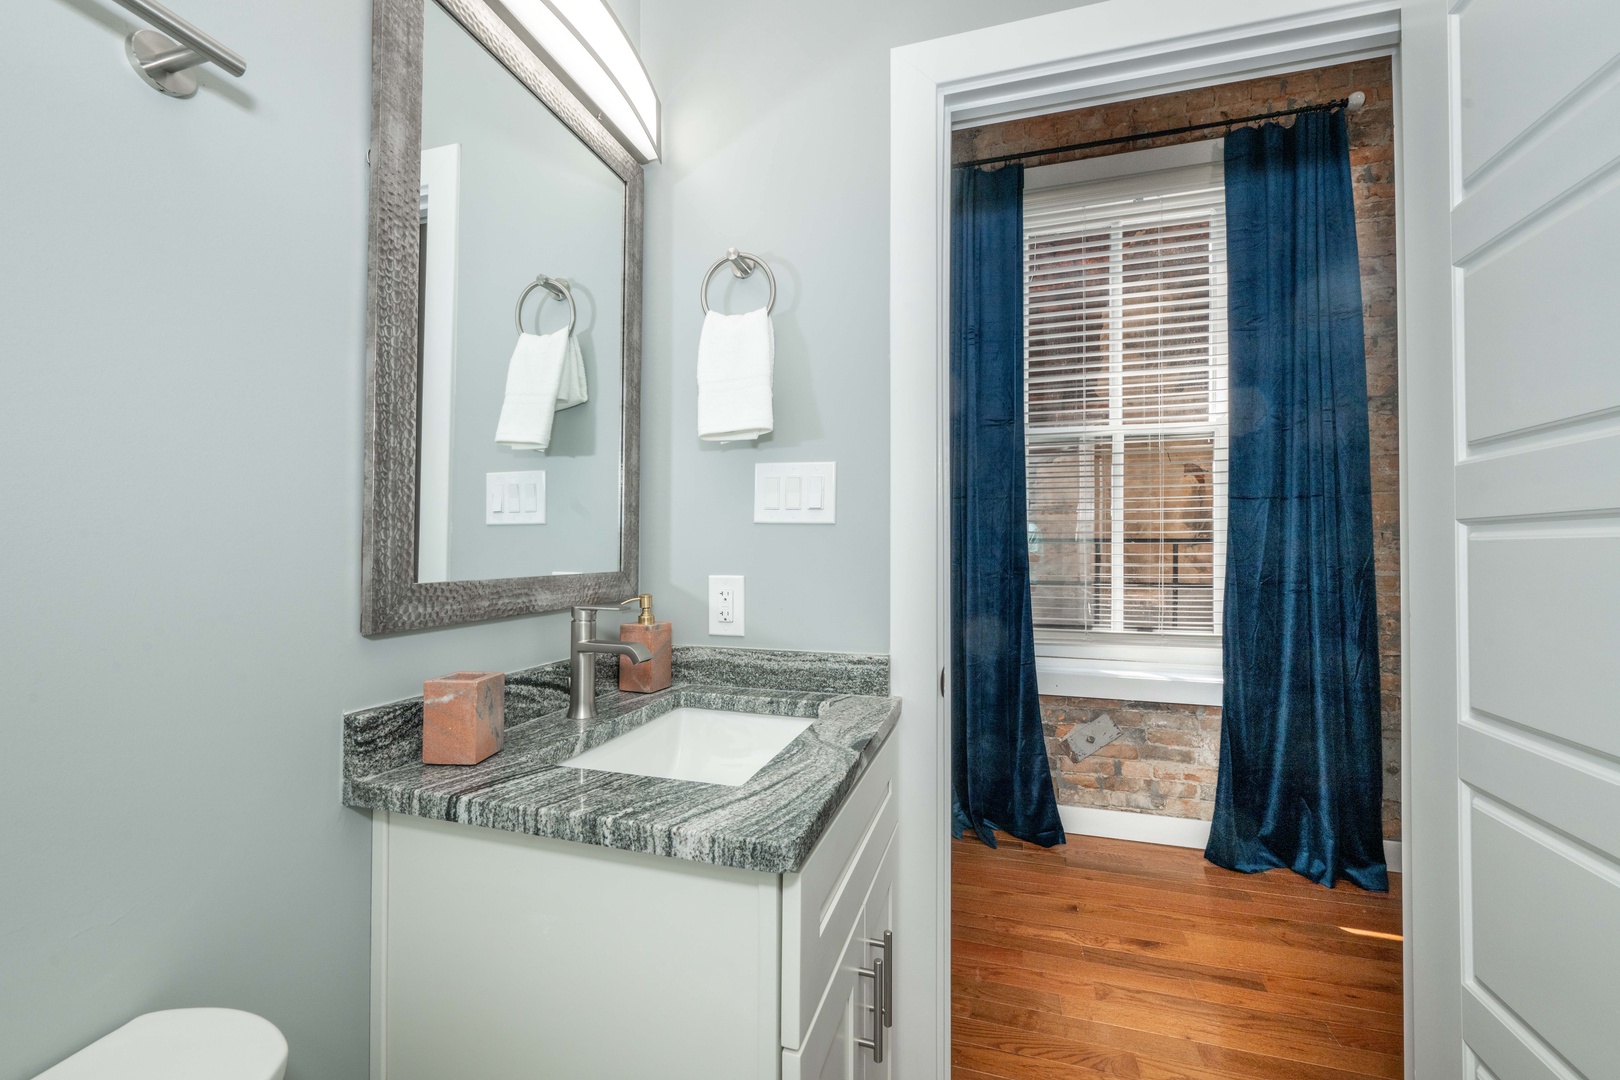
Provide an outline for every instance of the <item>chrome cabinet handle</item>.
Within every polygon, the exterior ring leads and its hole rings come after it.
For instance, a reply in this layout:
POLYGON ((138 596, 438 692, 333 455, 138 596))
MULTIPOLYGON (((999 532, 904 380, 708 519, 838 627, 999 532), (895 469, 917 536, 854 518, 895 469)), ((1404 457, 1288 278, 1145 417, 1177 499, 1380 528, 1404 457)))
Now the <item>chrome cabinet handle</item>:
POLYGON ((884 931, 882 939, 867 939, 867 945, 882 949, 882 959, 886 973, 882 986, 881 1001, 882 1020, 885 1027, 893 1027, 894 948, 892 931, 884 931))
POLYGON ((860 976, 873 979, 874 983, 874 1002, 871 1007, 873 1024, 873 1038, 869 1040, 857 1037, 854 1041, 857 1045, 871 1050, 873 1063, 883 1063, 885 1053, 885 1025, 883 1017, 883 1001, 886 995, 887 973, 884 958, 875 958, 871 969, 860 968, 856 970, 860 976))

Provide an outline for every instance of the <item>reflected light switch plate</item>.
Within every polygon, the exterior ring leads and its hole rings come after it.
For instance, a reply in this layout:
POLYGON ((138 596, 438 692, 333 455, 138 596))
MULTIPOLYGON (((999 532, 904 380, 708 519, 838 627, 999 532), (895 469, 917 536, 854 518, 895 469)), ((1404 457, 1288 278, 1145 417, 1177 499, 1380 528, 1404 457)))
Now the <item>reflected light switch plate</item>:
POLYGON ((836 462, 812 462, 808 463, 757 463, 755 467, 754 522, 759 523, 784 524, 834 524, 836 500, 836 462))
POLYGON ((546 473, 542 470, 486 473, 486 525, 507 525, 544 524, 546 507, 546 473))

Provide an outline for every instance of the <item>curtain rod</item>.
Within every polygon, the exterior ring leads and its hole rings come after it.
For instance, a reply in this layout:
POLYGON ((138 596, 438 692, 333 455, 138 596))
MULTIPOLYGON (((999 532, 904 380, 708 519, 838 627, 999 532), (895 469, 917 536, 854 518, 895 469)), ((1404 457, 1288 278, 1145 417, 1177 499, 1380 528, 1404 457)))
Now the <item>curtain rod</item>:
POLYGON ((1126 135, 1057 147, 973 160, 956 164, 954 168, 962 168, 1007 163, 1026 159, 1176 135, 1222 127, 1233 126, 1306 113, 1344 108, 1351 112, 1359 110, 1365 104, 1365 94, 1357 90, 1348 97, 1327 102, 1243 117, 1190 125, 1177 128, 1126 135))

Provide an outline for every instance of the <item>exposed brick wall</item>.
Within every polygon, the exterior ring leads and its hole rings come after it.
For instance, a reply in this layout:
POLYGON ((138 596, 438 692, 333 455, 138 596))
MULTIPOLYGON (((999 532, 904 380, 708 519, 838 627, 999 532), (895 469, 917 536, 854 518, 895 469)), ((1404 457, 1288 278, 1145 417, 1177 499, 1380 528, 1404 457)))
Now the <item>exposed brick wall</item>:
POLYGON ((1041 698, 1043 723, 1059 801, 1073 805, 1145 812, 1184 818, 1211 819, 1219 759, 1220 707, 1149 702, 1052 697, 1041 698), (1121 731, 1120 739, 1079 760, 1062 741, 1075 725, 1099 719, 1107 715, 1121 731))
MULTIPOLYGON (((1350 151, 1362 279, 1369 401, 1375 562, 1377 572, 1384 753, 1384 836, 1400 837, 1400 677, 1399 514, 1394 168, 1391 62, 1376 59, 1007 122, 956 132, 953 141, 954 160, 964 161, 1266 112, 1343 97, 1358 89, 1367 94, 1367 106, 1349 117, 1350 151)), ((1214 707, 1043 697, 1043 716, 1060 803, 1208 819, 1212 808, 1219 747, 1219 709, 1214 707), (1078 763, 1059 740, 1072 726, 1107 713, 1124 732, 1119 742, 1078 763)), ((1031 159, 1026 164, 1047 164, 1193 141, 1220 134, 1217 130, 1031 159)))

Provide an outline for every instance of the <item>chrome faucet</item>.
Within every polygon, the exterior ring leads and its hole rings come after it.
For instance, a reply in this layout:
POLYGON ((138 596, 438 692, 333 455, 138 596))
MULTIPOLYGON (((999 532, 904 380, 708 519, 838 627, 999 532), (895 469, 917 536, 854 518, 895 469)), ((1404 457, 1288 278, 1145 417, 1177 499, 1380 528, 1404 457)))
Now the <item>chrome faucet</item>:
POLYGON ((634 663, 644 663, 653 659, 650 650, 641 643, 597 640, 595 636, 597 611, 619 611, 624 605, 637 602, 640 597, 634 597, 618 605, 604 606, 576 606, 572 608, 570 647, 569 719, 579 721, 595 719, 595 695, 596 671, 594 653, 607 653, 630 657, 634 663))

